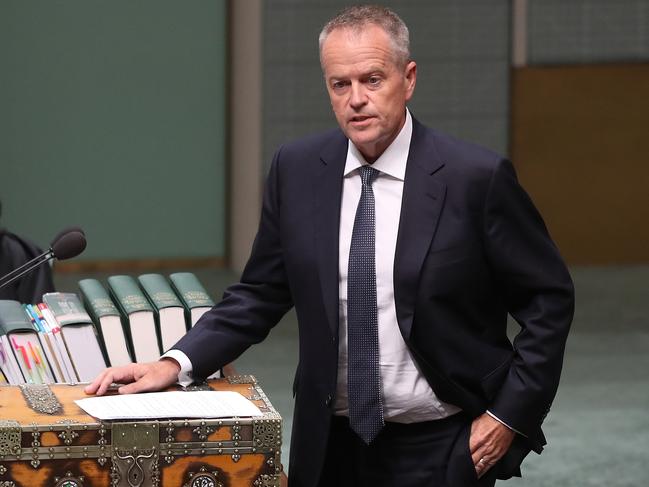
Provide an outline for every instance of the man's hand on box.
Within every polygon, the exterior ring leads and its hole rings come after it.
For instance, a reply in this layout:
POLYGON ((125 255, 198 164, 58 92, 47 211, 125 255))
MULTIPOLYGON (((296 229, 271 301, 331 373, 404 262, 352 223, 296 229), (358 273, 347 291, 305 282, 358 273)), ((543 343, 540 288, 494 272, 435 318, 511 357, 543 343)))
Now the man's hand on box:
POLYGON ((99 396, 103 395, 113 383, 126 384, 118 388, 119 394, 127 394, 140 392, 159 391, 173 384, 177 381, 180 370, 180 365, 173 358, 163 358, 156 362, 146 363, 134 363, 118 367, 111 367, 106 369, 96 377, 92 383, 86 386, 84 390, 86 394, 95 394, 99 396))

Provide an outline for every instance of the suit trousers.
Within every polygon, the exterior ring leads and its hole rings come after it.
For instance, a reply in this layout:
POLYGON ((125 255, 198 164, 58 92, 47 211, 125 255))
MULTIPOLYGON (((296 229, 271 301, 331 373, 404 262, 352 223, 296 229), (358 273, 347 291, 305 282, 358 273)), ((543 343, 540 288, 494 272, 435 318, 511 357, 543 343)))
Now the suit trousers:
POLYGON ((492 487, 495 483, 495 468, 481 478, 477 478, 469 450, 470 417, 462 412, 440 420, 407 424, 387 422, 384 428, 370 445, 366 445, 350 428, 348 418, 333 416, 326 456, 318 487, 492 487))

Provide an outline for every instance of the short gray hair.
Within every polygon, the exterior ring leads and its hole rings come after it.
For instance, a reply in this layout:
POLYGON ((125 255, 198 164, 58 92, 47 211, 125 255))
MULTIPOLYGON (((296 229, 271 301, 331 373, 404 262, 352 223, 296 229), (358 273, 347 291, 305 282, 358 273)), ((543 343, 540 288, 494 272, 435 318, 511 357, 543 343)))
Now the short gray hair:
POLYGON ((360 32, 365 27, 372 24, 382 28, 388 35, 392 43, 397 64, 404 66, 410 60, 409 33, 407 26, 397 14, 387 7, 375 5, 359 5, 346 8, 340 12, 325 24, 319 36, 319 44, 320 56, 322 56, 322 49, 324 42, 330 33, 337 29, 350 29, 356 32, 360 32))

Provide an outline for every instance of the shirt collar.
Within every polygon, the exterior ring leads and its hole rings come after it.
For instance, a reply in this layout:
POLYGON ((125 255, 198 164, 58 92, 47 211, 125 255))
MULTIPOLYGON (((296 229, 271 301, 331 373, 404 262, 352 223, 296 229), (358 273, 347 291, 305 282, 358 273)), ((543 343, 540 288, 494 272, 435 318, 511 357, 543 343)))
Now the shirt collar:
MULTIPOLYGON (((408 157, 412 133, 412 118, 408 109, 406 107, 406 119, 404 125, 395 139, 382 154, 372 165, 372 167, 383 173, 391 176, 402 181, 405 179, 406 162, 408 157)), ((345 168, 344 173, 345 177, 363 165, 368 164, 360 152, 351 141, 349 141, 345 168)))

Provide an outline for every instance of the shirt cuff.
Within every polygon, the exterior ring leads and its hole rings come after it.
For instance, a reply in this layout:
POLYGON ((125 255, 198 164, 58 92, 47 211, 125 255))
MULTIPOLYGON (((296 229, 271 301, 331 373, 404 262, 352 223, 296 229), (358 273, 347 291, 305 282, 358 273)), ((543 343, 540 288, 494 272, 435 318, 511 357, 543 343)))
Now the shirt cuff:
POLYGON ((170 358, 175 360, 180 365, 181 369, 178 375, 177 381, 181 386, 186 387, 192 384, 193 382, 192 372, 193 368, 192 364, 188 357, 181 350, 171 349, 161 356, 161 358, 170 358))
POLYGON ((514 428, 493 414, 491 411, 487 410, 486 413, 494 419, 502 424, 514 432, 524 437, 528 437, 524 434, 514 428))

